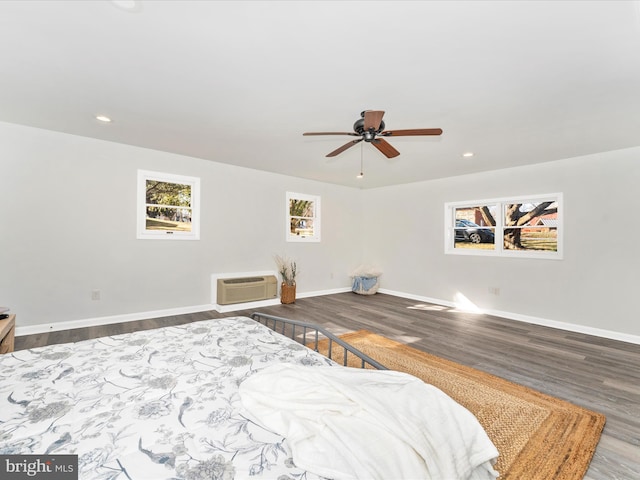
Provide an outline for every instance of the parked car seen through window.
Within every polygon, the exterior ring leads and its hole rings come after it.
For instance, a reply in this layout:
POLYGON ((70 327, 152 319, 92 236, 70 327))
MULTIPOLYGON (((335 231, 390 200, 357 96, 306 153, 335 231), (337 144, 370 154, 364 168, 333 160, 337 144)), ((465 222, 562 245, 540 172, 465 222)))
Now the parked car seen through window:
POLYGON ((494 243, 494 233, 491 229, 482 227, 468 220, 462 219, 456 220, 455 237, 455 242, 469 242, 477 244, 482 243, 494 243))

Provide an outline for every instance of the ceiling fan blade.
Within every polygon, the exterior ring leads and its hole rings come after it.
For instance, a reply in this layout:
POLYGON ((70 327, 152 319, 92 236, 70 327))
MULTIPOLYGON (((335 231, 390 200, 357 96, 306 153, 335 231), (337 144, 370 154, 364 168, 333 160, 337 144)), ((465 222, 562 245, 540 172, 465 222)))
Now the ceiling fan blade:
POLYGON ((434 135, 440 135, 444 132, 439 128, 432 128, 430 129, 408 129, 402 130, 384 131, 377 135, 386 136, 411 136, 434 135))
POLYGON ((305 132, 307 133, 303 133, 303 136, 325 135, 343 135, 358 136, 360 135, 353 132, 305 132))
POLYGON ((336 156, 351 147, 355 145, 363 140, 361 137, 360 139, 354 140, 351 141, 326 155, 326 157, 332 157, 336 156))
POLYGON ((383 111, 364 111, 364 130, 370 130, 377 131, 379 128, 383 117, 385 112, 383 111))
POLYGON ((390 144, 385 140, 381 138, 376 138, 372 143, 376 148, 388 158, 392 158, 397 156, 401 153, 398 151, 390 144))

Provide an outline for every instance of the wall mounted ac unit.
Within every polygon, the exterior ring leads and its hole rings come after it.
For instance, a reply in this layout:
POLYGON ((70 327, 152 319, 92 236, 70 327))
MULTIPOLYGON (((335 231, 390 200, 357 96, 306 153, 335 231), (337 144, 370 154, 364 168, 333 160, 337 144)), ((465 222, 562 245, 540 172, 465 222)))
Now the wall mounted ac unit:
POLYGON ((253 277, 217 279, 217 304, 224 305, 270 299, 277 297, 277 280, 275 276, 257 276, 253 277))

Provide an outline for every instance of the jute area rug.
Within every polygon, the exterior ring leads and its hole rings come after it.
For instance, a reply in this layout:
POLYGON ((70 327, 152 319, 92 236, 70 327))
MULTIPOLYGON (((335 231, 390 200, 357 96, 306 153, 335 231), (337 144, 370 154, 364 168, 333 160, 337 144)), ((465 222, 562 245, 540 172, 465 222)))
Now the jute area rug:
MULTIPOLYGON (((484 372, 437 357, 362 329, 339 337, 390 369, 409 373, 439 388, 474 414, 478 419, 497 448, 500 454, 495 468, 500 474, 500 479, 570 480, 583 478, 587 470, 605 423, 605 416, 484 372)), ((335 345, 331 357, 342 364, 342 349, 335 345)), ((326 339, 318 351, 326 351, 326 339)))

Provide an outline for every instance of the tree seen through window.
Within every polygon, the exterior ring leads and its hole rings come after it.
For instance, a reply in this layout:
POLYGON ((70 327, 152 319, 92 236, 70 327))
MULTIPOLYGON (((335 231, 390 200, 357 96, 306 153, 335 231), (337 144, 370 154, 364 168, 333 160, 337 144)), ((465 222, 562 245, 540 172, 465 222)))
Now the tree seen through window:
POLYGON ((191 231, 192 214, 191 201, 191 185, 185 184, 173 183, 148 179, 146 182, 146 230, 191 231))

